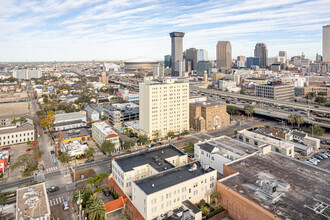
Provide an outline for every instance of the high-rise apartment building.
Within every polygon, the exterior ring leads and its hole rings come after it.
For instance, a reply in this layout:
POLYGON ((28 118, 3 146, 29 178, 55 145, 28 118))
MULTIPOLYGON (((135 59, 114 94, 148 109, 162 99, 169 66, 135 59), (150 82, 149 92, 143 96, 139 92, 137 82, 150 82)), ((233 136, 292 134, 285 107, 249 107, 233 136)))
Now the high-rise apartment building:
POLYGON ((208 51, 207 51, 203 49, 198 49, 197 52, 197 62, 202 61, 208 61, 208 51))
POLYGON ((172 76, 179 76, 180 70, 181 72, 184 65, 183 64, 183 41, 184 33, 182 32, 172 32, 171 34, 170 32, 171 42, 171 54, 172 72, 172 76), (180 69, 181 67, 181 71, 180 69))
POLYGON ((189 129, 189 82, 178 81, 172 78, 161 78, 157 80, 149 80, 145 79, 145 81, 139 85, 140 102, 139 125, 140 131, 152 138, 155 138, 156 136, 163 137, 167 136, 168 132, 172 131, 175 133, 179 133, 189 129))
POLYGON ((14 70, 13 73, 13 77, 19 79, 23 79, 27 80, 35 78, 41 78, 42 76, 42 72, 41 70, 25 69, 20 69, 18 70, 14 70))
MULTIPOLYGON (((186 61, 189 62, 190 60, 190 67, 189 69, 193 70, 197 70, 197 49, 195 48, 190 48, 186 50, 186 55, 185 53, 186 61)), ((188 70, 188 65, 186 67, 188 70)))
POLYGON ((325 25, 327 26, 323 26, 323 36, 322 34, 323 42, 323 47, 322 45, 323 53, 323 62, 330 62, 330 25, 325 25))
POLYGON ((287 52, 285 51, 279 51, 279 57, 278 61, 282 64, 286 63, 287 59, 287 52))
POLYGON ((164 58, 164 62, 165 68, 168 67, 170 68, 172 65, 171 59, 171 55, 165 55, 164 58))
POLYGON ((230 41, 218 41, 216 48, 216 54, 217 64, 217 68, 222 68, 229 69, 231 68, 232 60, 232 49, 230 41))
POLYGON ((268 51, 267 47, 265 43, 257 43, 255 47, 254 54, 255 57, 259 57, 260 59, 260 67, 263 68, 267 67, 268 65, 268 51))

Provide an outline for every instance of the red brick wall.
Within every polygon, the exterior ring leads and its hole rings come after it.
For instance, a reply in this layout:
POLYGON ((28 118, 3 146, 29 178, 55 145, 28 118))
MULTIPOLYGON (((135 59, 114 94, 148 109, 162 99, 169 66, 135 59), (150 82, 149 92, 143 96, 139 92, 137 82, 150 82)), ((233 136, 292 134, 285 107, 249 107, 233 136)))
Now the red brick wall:
POLYGON ((220 182, 217 182, 217 191, 220 193, 221 197, 221 203, 220 203, 227 211, 229 216, 234 219, 237 220, 277 220, 281 218, 274 216, 274 214, 266 210, 262 207, 255 203, 247 199, 238 193, 234 191, 220 182))
POLYGON ((225 165, 223 165, 223 177, 226 177, 231 175, 237 172, 237 171, 225 165))

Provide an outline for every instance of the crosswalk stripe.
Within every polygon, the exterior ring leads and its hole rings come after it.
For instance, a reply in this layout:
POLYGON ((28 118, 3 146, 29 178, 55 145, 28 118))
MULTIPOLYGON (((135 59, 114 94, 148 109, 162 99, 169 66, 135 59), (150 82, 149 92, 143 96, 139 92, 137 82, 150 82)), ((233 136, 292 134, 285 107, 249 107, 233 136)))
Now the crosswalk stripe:
POLYGON ((59 203, 61 203, 61 196, 59 199, 59 203))
POLYGON ((56 204, 58 204, 58 198, 56 198, 56 204))
POLYGON ((50 206, 52 206, 52 200, 50 200, 50 206))

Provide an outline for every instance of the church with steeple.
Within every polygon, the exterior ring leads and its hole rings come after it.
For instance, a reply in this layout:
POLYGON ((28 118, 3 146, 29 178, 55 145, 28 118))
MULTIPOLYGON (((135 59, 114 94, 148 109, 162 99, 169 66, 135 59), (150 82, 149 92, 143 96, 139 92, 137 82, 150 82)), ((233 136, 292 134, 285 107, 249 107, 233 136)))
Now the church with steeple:
POLYGON ((107 85, 109 84, 108 79, 108 77, 106 75, 105 65, 103 62, 103 67, 102 74, 99 78, 99 82, 104 84, 107 85))

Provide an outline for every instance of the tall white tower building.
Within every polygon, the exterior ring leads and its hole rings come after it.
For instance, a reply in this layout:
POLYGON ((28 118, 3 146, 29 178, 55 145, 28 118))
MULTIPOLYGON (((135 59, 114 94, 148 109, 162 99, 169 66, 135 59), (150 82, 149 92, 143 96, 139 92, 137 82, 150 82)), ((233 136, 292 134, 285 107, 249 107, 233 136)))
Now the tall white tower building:
POLYGON ((157 80, 146 80, 142 83, 139 84, 140 105, 139 112, 139 128, 142 133, 147 135, 151 138, 155 138, 158 132, 159 137, 166 137, 169 131, 173 131, 175 133, 180 133, 185 130, 189 130, 189 83, 172 78, 160 78, 157 80))

